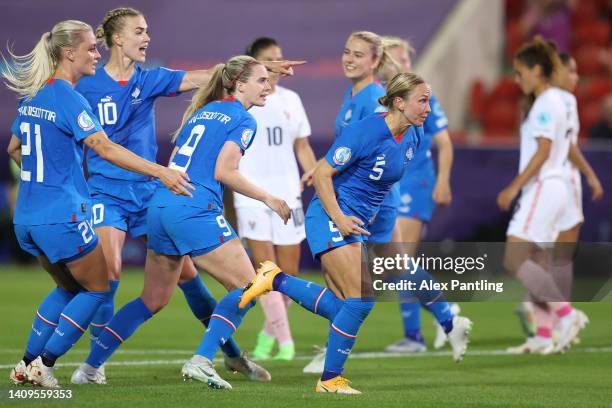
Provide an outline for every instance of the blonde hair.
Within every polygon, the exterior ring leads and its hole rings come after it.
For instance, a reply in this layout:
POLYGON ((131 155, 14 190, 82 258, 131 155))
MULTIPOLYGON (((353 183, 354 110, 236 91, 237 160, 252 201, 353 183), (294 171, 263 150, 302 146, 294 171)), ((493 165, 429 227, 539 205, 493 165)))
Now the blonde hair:
POLYGON ((390 64, 392 59, 386 51, 383 46, 382 38, 377 34, 373 32, 367 31, 358 31, 350 34, 348 40, 355 38, 363 41, 369 44, 373 55, 373 59, 379 59, 379 63, 374 70, 374 73, 378 73, 381 67, 382 67, 386 64, 390 64))
POLYGON ((255 65, 261 65, 261 63, 252 57, 245 55, 231 57, 225 64, 217 64, 214 68, 213 74, 209 82, 198 90, 193 96, 189 105, 183 115, 180 126, 174 133, 171 141, 175 142, 182 129, 192 115, 198 110, 210 102, 221 99, 235 92, 237 82, 245 82, 249 80, 252 70, 255 65))
POLYGON ((416 74, 412 73, 399 73, 388 82, 386 86, 386 95, 378 99, 378 103, 386 107, 390 110, 394 107, 394 101, 396 97, 404 99, 419 85, 426 83, 423 78, 416 74))
POLYGON ((43 34, 33 50, 24 55, 15 55, 11 49, 7 50, 11 58, 10 63, 2 56, 4 64, 0 74, 4 77, 6 86, 13 91, 19 94, 21 99, 29 100, 33 98, 54 73, 62 57, 62 49, 78 46, 83 40, 82 32, 92 31, 91 25, 77 20, 67 20, 56 24, 51 31, 43 34))
POLYGON ((389 67, 393 72, 398 73, 402 72, 403 68, 399 62, 394 58, 390 55, 389 51, 395 48, 400 48, 406 51, 411 59, 415 51, 414 47, 410 43, 409 41, 395 36, 383 36, 381 38, 384 51, 387 55, 385 62, 380 65, 380 70, 385 67, 389 67))
POLYGON ((134 17, 144 15, 139 11, 130 7, 121 7, 110 10, 106 13, 102 22, 96 29, 95 34, 97 41, 107 49, 112 48, 114 44, 112 38, 113 34, 120 31, 124 28, 126 17, 134 17))
POLYGON ((383 48, 386 50, 399 47, 405 49, 410 57, 415 53, 415 49, 408 40, 399 37, 393 36, 383 36, 381 37, 383 48))

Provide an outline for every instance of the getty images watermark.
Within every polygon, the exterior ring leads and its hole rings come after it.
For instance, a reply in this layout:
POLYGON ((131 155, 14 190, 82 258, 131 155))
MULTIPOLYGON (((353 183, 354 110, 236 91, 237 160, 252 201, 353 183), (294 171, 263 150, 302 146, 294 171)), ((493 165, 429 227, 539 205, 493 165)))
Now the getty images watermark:
POLYGON ((448 301, 523 301, 527 298, 537 301, 612 301, 612 243, 607 242, 589 243, 515 243, 493 242, 445 242, 367 244, 362 263, 362 296, 374 296, 380 301, 405 301, 416 298, 420 300, 440 291, 448 301))
POLYGON ((379 277, 372 280, 372 288, 376 291, 464 291, 472 292, 478 291, 502 293, 504 289, 504 282, 498 282, 481 279, 470 281, 454 279, 444 282, 435 279, 424 271, 451 272, 461 275, 467 272, 483 272, 486 267, 487 254, 475 257, 427 256, 423 254, 416 256, 397 253, 391 256, 376 256, 371 258, 371 270, 372 274, 379 277))

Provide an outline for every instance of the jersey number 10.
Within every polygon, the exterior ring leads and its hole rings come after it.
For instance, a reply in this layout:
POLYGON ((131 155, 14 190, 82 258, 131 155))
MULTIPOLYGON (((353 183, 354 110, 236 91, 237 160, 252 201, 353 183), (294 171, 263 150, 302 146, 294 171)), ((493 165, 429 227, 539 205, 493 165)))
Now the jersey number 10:
POLYGON ((283 137, 282 128, 278 126, 272 128, 268 127, 265 129, 267 130, 268 142, 269 146, 276 145, 276 146, 280 146, 281 145, 283 141, 283 137))
POLYGON ((117 123, 117 108, 115 102, 106 102, 104 103, 98 103, 98 115, 102 126, 107 125, 112 125, 117 123))

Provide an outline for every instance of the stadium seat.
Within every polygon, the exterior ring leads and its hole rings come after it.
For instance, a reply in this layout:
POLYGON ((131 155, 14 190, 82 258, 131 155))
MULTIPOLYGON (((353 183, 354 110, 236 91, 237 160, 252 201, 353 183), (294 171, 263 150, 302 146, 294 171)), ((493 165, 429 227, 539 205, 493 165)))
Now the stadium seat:
POLYGON ((579 73, 583 76, 590 76, 603 75, 605 68, 600 59, 601 52, 603 51, 603 47, 593 46, 587 46, 585 47, 579 47, 575 53, 575 57, 579 73))
POLYGON ((572 22, 574 26, 580 25, 580 24, 592 22, 597 16, 597 10, 598 6, 594 1, 588 0, 582 0, 578 2, 578 3, 576 8, 572 14, 572 22))
POLYGON ((478 120, 482 120, 486 99, 485 91, 483 82, 480 80, 475 80, 472 84, 470 95, 470 114, 472 118, 478 120))
POLYGON ((520 18, 524 11, 524 7, 523 0, 506 0, 505 3, 506 20, 512 20, 520 18))
POLYGON ((602 47, 608 45, 610 38, 610 24, 606 21, 590 21, 588 22, 583 22, 577 25, 574 32, 574 48, 579 49, 586 46, 593 45, 602 47))
POLYGON ((484 133, 487 137, 491 137, 503 135, 509 135, 513 134, 519 122, 520 118, 519 106, 516 100, 499 100, 489 99, 489 102, 485 108, 483 120, 484 133))
POLYGON ((594 78, 588 81, 585 86, 582 87, 579 95, 581 103, 588 103, 593 102, 600 101, 605 95, 612 94, 612 79, 604 77, 594 78))
POLYGON ((580 123, 581 129, 585 130, 588 136, 588 131, 600 120, 601 116, 601 101, 593 101, 595 102, 586 103, 579 107, 579 113, 580 123))
POLYGON ((498 80, 493 89, 489 97, 489 100, 503 100, 516 101, 520 97, 521 93, 519 86, 516 83, 511 77, 503 77, 498 80))
POLYGON ((505 50, 507 59, 511 60, 516 52, 524 41, 524 38, 521 32, 518 19, 518 21, 508 22, 506 26, 506 46, 505 50))

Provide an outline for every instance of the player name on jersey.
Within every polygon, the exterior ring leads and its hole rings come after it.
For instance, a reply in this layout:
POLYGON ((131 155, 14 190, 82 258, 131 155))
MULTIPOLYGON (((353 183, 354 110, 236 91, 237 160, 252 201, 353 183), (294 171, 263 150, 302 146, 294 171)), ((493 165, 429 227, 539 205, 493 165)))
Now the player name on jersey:
POLYGON ((197 114, 191 118, 187 123, 192 124, 199 120, 217 120, 225 124, 229 123, 231 121, 231 117, 225 114, 218 112, 206 112, 206 111, 197 114))
POLYGON ((52 111, 41 108, 34 106, 26 105, 18 108, 19 115, 23 116, 27 116, 39 118, 47 120, 55 123, 56 117, 56 112, 52 111))

